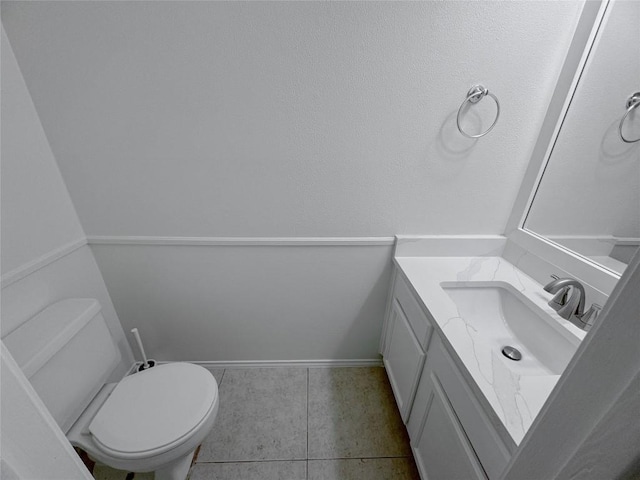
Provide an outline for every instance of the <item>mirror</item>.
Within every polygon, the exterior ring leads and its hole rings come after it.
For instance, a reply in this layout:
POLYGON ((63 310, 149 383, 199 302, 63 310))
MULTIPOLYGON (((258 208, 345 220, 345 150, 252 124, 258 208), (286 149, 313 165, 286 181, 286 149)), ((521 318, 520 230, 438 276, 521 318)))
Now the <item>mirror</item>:
POLYGON ((634 100, 627 104, 629 97, 640 89, 640 2, 611 1, 608 6, 561 121, 524 222, 524 228, 582 256, 620 275, 640 244, 640 141, 626 143, 640 138, 640 109, 635 106, 634 100))

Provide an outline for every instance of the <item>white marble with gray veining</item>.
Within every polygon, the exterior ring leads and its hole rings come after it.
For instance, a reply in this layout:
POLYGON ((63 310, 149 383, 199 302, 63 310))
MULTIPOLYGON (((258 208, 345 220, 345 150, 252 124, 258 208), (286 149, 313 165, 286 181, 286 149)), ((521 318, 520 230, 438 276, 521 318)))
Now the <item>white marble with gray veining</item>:
POLYGON ((559 375, 533 376, 520 376, 506 366, 503 360, 495 350, 475 337, 473 329, 460 315, 454 302, 441 287, 442 282, 505 282, 510 284, 551 317, 554 328, 578 343, 586 333, 561 318, 547 305, 550 295, 543 291, 542 286, 500 256, 483 257, 396 257, 395 261, 435 321, 439 330, 458 356, 457 362, 464 366, 515 443, 519 444, 559 379, 559 375))

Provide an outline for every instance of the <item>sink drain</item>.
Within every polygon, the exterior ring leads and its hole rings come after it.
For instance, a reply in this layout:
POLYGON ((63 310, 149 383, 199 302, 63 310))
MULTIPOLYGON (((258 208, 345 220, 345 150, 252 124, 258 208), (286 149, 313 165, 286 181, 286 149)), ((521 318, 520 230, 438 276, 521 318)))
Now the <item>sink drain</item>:
POLYGON ((506 346, 502 348, 502 354, 509 359, 514 361, 518 361, 522 359, 522 355, 520 351, 513 347, 509 346, 506 346))

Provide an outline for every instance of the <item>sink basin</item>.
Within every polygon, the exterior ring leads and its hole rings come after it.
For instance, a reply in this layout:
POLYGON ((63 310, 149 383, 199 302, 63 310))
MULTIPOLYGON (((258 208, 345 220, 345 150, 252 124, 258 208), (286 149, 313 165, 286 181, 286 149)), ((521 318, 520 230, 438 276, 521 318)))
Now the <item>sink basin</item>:
POLYGON ((562 331, 564 327, 554 324, 555 320, 510 284, 503 282, 445 282, 440 285, 456 305, 459 317, 449 320, 458 320, 460 325, 455 328, 465 329, 473 344, 481 343, 483 347, 490 349, 494 358, 500 358, 508 369, 521 376, 561 375, 579 345, 579 340, 572 338, 571 333, 562 331), (504 347, 513 347, 521 353, 521 359, 516 361, 501 353, 504 347))

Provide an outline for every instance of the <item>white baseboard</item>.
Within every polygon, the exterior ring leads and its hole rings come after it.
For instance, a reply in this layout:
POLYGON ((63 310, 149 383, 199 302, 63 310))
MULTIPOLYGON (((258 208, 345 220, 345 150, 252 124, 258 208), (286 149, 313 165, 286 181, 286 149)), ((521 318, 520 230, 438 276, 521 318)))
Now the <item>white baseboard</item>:
MULTIPOLYGON (((312 368, 331 367, 383 367, 382 359, 323 359, 321 360, 262 360, 240 361, 192 361, 186 362, 213 369, 240 368, 263 368, 286 367, 312 368)), ((135 368, 141 363, 138 362, 131 366, 130 372, 135 371, 135 368)), ((169 361, 158 361, 158 364, 173 363, 169 361)))

